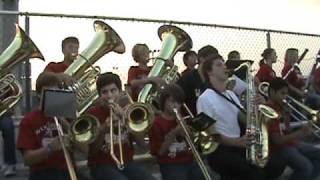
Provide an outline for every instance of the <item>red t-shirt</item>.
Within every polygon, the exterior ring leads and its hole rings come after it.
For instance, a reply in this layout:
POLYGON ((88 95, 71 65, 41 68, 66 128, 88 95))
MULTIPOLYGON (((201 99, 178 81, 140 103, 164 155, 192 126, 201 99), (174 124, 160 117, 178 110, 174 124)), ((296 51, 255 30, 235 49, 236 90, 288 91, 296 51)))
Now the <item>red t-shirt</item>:
POLYGON ((187 143, 184 141, 180 142, 176 141, 170 145, 168 150, 167 153, 166 153, 161 156, 158 155, 158 152, 162 144, 165 140, 166 135, 177 126, 177 124, 176 120, 168 120, 161 116, 159 116, 155 118, 153 125, 149 132, 150 144, 149 143, 150 147, 151 154, 157 156, 158 162, 162 164, 167 164, 178 163, 180 164, 185 163, 189 163, 193 161, 193 156, 191 152, 188 147, 187 143))
POLYGON ((57 73, 61 73, 65 71, 68 67, 70 65, 63 63, 65 62, 51 62, 45 67, 44 71, 52 72, 57 73))
MULTIPOLYGON (((131 66, 128 71, 128 85, 131 86, 131 81, 133 80, 145 78, 147 77, 152 67, 148 67, 147 69, 143 69, 138 66, 131 66)), ((142 85, 141 87, 137 87, 131 88, 132 98, 135 102, 138 98, 139 93, 143 87, 142 85)))
MULTIPOLYGON (((297 88, 300 89, 305 85, 304 82, 304 80, 298 76, 297 70, 294 70, 290 72, 286 79, 288 82, 288 83, 297 88)), ((282 74, 281 72, 282 77, 286 76, 286 75, 292 67, 292 65, 288 64, 286 64, 282 70, 282 74)))
MULTIPOLYGON (((53 140, 54 137, 58 136, 58 132, 53 118, 45 117, 41 110, 36 109, 26 115, 22 120, 20 124, 19 132, 17 142, 17 148, 21 150, 22 152, 28 150, 34 150, 39 149, 46 146, 49 142, 53 140)), ((31 171, 43 170, 48 168, 63 169, 67 169, 66 161, 62 150, 51 153, 48 158, 37 164, 30 166, 31 171)))
POLYGON ((259 80, 261 82, 268 82, 272 80, 272 79, 276 77, 276 73, 275 72, 271 67, 266 64, 264 64, 260 66, 260 68, 257 73, 256 76, 259 80))
MULTIPOLYGON (((103 165, 112 164, 116 165, 110 154, 110 144, 105 142, 107 141, 109 142, 110 138, 109 140, 110 134, 108 133, 104 136, 106 137, 102 147, 100 147, 99 151, 95 153, 89 152, 88 161, 88 166, 90 167, 94 167, 98 165, 103 165)), ((133 159, 134 152, 130 138, 128 133, 124 130, 122 130, 122 144, 123 156, 124 162, 132 161, 133 159)), ((101 106, 95 106, 91 108, 90 108, 88 112, 90 114, 95 116, 99 121, 101 125, 103 125, 108 117, 110 112, 101 106)), ((119 145, 115 143, 114 146, 114 152, 117 158, 120 160, 119 151, 119 145)), ((114 142, 117 142, 118 136, 114 136, 114 142)))
MULTIPOLYGON (((280 135, 282 136, 287 134, 288 132, 289 124, 290 120, 287 118, 291 118, 287 116, 284 116, 283 109, 283 107, 279 105, 274 103, 269 100, 266 104, 267 105, 275 110, 278 114, 279 115, 277 119, 272 119, 268 124, 268 128, 269 136, 271 136, 275 134, 280 135), (285 125, 285 128, 281 127, 281 120, 283 120, 285 125)), ((273 144, 271 140, 270 147, 270 151, 273 152, 277 151, 284 147, 293 146, 295 146, 297 142, 297 140, 293 140, 291 141, 290 141, 280 145, 274 144, 273 144)))

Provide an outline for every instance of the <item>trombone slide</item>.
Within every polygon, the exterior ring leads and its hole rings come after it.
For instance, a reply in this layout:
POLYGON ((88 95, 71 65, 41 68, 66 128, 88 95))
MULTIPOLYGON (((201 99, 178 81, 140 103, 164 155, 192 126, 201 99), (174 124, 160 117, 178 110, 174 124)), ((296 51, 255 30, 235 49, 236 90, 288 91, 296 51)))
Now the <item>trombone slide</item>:
POLYGON ((71 160, 70 155, 64 143, 62 138, 63 138, 64 133, 63 133, 61 125, 60 125, 57 117, 54 117, 54 119, 58 132, 58 136, 64 155, 64 156, 66 160, 67 165, 71 180, 77 180, 77 179, 74 167, 71 160))

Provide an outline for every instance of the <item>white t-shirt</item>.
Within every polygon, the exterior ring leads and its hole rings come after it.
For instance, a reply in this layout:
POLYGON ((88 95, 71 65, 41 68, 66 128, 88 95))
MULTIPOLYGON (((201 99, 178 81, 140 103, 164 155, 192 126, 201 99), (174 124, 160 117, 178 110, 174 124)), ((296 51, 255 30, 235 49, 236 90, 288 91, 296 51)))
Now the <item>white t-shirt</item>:
MULTIPOLYGON (((217 132, 225 136, 230 137, 240 137, 240 128, 238 122, 238 115, 240 111, 236 106, 221 96, 211 89, 206 89, 199 97, 197 101, 197 112, 199 113, 203 112, 212 118, 216 120, 216 121, 210 129, 213 132, 217 132)), ((226 96, 227 98, 231 99, 241 107, 242 107, 236 95, 231 91, 228 90, 222 93, 222 94, 226 96)))

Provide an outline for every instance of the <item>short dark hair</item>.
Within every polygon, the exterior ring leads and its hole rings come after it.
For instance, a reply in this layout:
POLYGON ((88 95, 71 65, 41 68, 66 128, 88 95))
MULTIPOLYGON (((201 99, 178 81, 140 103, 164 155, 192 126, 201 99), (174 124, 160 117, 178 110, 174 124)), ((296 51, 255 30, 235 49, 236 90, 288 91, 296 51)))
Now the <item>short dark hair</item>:
POLYGON ((36 93, 40 95, 42 91, 43 88, 47 86, 60 86, 62 82, 57 73, 49 72, 45 71, 45 72, 40 73, 36 81, 36 93))
POLYGON ((102 74, 98 77, 96 84, 97 89, 99 96, 100 94, 100 92, 103 87, 107 85, 113 84, 117 85, 116 86, 119 90, 120 92, 122 89, 122 83, 120 77, 118 75, 111 72, 107 72, 102 74))
POLYGON ((206 74, 212 70, 212 64, 213 64, 215 60, 222 59, 223 61, 223 57, 221 55, 217 54, 213 54, 209 56, 208 56, 204 59, 201 67, 200 72, 204 78, 207 83, 209 80, 208 74, 206 74))
POLYGON ((269 82, 268 94, 269 98, 271 94, 270 93, 272 89, 275 93, 276 92, 285 87, 289 88, 288 87, 288 83, 283 79, 279 77, 276 77, 269 82))
POLYGON ((138 62, 137 61, 140 57, 142 55, 140 55, 142 48, 145 48, 149 50, 149 48, 146 44, 138 43, 134 45, 132 49, 132 56, 134 60, 134 61, 138 62))
POLYGON ((181 87, 175 84, 167 84, 169 85, 165 85, 163 89, 160 90, 160 108, 163 112, 164 108, 165 102, 169 97, 172 97, 177 102, 182 104, 184 102, 185 98, 185 94, 181 87))
POLYGON ((228 56, 228 60, 233 59, 238 55, 240 55, 240 53, 238 51, 234 50, 230 52, 229 52, 228 56))
POLYGON ((79 42, 78 38, 72 36, 65 38, 62 42, 62 51, 66 45, 66 44, 70 43, 74 43, 79 44, 79 42))
POLYGON ((194 51, 190 50, 190 51, 185 52, 183 56, 183 62, 186 67, 187 65, 187 61, 190 56, 197 56, 197 53, 194 51))
POLYGON ((198 58, 205 58, 205 57, 210 55, 213 54, 218 54, 218 50, 214 47, 210 45, 205 45, 207 46, 204 46, 200 49, 198 51, 198 58))

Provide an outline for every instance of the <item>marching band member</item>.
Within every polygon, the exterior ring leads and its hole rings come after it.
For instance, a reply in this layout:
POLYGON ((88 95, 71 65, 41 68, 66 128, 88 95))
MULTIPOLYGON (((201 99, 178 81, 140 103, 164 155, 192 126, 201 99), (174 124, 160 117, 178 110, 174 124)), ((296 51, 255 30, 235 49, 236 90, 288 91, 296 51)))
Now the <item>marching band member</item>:
POLYGON ((174 108, 180 109, 182 104, 184 101, 184 93, 182 89, 178 86, 174 84, 171 84, 164 87, 160 92, 160 107, 162 111, 160 115, 156 117, 152 127, 149 132, 150 142, 150 147, 151 153, 157 157, 158 162, 160 166, 160 170, 163 180, 167 180, 182 179, 186 180, 189 179, 204 179, 203 175, 197 163, 193 161, 193 156, 187 144, 184 140, 184 133, 182 129, 178 123, 175 115, 173 111, 174 108))
MULTIPOLYGON (((107 102, 114 101, 120 95, 121 89, 121 81, 119 76, 115 74, 111 73, 105 73, 100 75, 96 82, 97 90, 99 95, 99 99, 96 105, 89 109, 88 113, 96 117, 100 122, 101 126, 98 137, 90 146, 89 151, 88 160, 88 164, 92 177, 96 180, 112 179, 113 180, 123 180, 127 179, 134 180, 153 180, 154 178, 141 166, 137 163, 133 161, 134 151, 132 141, 134 138, 138 144, 141 140, 136 140, 139 136, 129 132, 126 128, 122 130, 122 144, 124 164, 124 169, 118 169, 113 159, 110 154, 110 135, 108 131, 110 128, 110 104, 107 102)), ((115 106, 111 109, 115 109, 119 112, 115 112, 112 114, 117 114, 123 116, 121 108, 115 104, 115 106)), ((120 158, 119 148, 118 144, 114 144, 115 151, 115 155, 120 158)), ((111 119, 116 119, 113 115, 111 119)), ((118 140, 118 137, 113 138, 118 140)))
MULTIPOLYGON (((17 142, 17 148, 22 152, 25 165, 30 167, 29 180, 41 180, 45 179, 50 180, 68 180, 70 179, 65 158, 61 148, 60 142, 58 136, 57 128, 53 118, 46 117, 40 108, 40 106, 24 116, 20 124, 18 137, 17 142)), ((39 75, 36 82, 36 91, 39 96, 45 88, 57 88, 61 83, 60 79, 56 74, 49 72, 44 72, 39 75)), ((67 140, 64 144, 68 145, 67 140)))
POLYGON ((145 84, 152 83, 156 83, 156 82, 158 78, 156 77, 151 77, 149 78, 147 77, 152 67, 148 66, 149 60, 150 60, 149 55, 149 47, 145 44, 137 44, 133 47, 132 52, 132 54, 134 61, 138 63, 138 66, 131 66, 128 71, 128 86, 130 87, 132 99, 135 101, 138 99, 139 91, 143 88, 145 84))
POLYGON ((183 76, 195 69, 195 65, 196 66, 198 62, 197 58, 198 60, 197 53, 194 51, 188 51, 184 53, 183 58, 183 62, 186 67, 186 68, 181 74, 181 76, 183 76))
POLYGON ((269 99, 267 103, 270 107, 274 109, 279 114, 278 118, 270 121, 269 128, 269 132, 271 144, 271 154, 277 158, 279 158, 283 161, 293 170, 293 174, 288 178, 291 180, 302 180, 300 179, 310 180, 314 179, 319 175, 320 171, 320 149, 313 146, 313 145, 299 141, 298 140, 299 138, 303 138, 313 133, 312 127, 308 124, 303 125, 301 129, 290 133, 288 127, 290 115, 284 113, 284 106, 283 101, 288 94, 289 85, 286 81, 280 78, 274 78, 270 83, 268 93, 269 99), (286 123, 285 129, 280 126, 281 120, 286 123))
POLYGON ((268 82, 277 76, 276 75, 275 71, 272 68, 272 64, 275 63, 276 63, 277 59, 276 51, 275 50, 271 48, 268 48, 264 50, 264 52, 260 55, 264 58, 262 59, 261 59, 259 63, 260 67, 256 75, 255 82, 256 80, 256 84, 260 84, 260 82, 268 82))
POLYGON ((213 134, 219 133, 221 135, 218 139, 220 145, 214 152, 208 155, 208 161, 211 168, 215 171, 219 173, 224 177, 226 176, 242 180, 259 180, 266 179, 266 175, 264 170, 256 166, 251 165, 246 159, 246 147, 252 143, 253 137, 246 135, 247 134, 241 136, 238 116, 241 124, 245 124, 245 119, 244 115, 240 110, 242 107, 236 95, 232 91, 226 90, 226 82, 228 79, 228 72, 223 59, 218 53, 213 55, 209 56, 204 60, 201 71, 209 87, 201 94, 197 102, 197 109, 198 113, 203 112, 212 118, 216 120, 216 121, 210 129, 213 134))
POLYGON ((305 83, 301 73, 297 66, 294 65, 298 62, 299 57, 298 54, 298 49, 292 48, 290 48, 286 50, 285 57, 286 62, 282 70, 281 74, 283 78, 287 81, 289 86, 290 96, 297 98, 295 99, 300 99, 304 97, 305 95, 303 88, 305 85, 305 83), (294 68, 293 70, 291 69, 294 68))
POLYGON ((195 69, 190 72, 184 76, 183 76, 178 80, 177 84, 183 89, 186 96, 185 104, 186 102, 186 104, 190 109, 193 114, 196 114, 196 102, 201 93, 206 89, 206 84, 201 76, 202 76, 199 71, 200 71, 203 61, 204 58, 212 54, 217 54, 218 50, 214 47, 210 45, 207 45, 203 47, 198 51, 198 58, 199 64, 198 69, 195 69))
POLYGON ((75 37, 66 37, 62 42, 62 51, 64 55, 64 60, 60 62, 51 62, 45 67, 44 71, 47 71, 57 73, 61 73, 65 71, 69 66, 69 65, 73 63, 73 62, 76 58, 78 54, 79 46, 79 40, 75 37))

